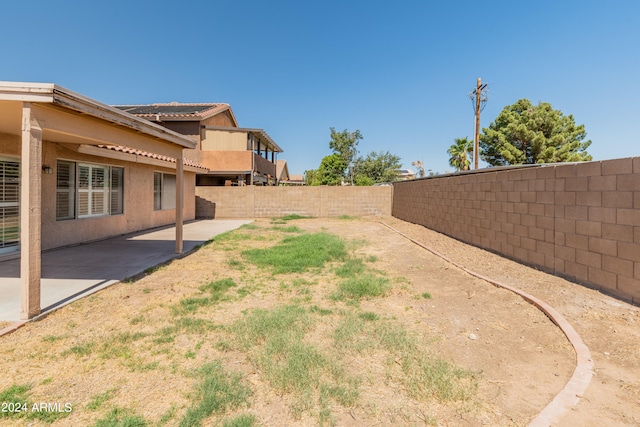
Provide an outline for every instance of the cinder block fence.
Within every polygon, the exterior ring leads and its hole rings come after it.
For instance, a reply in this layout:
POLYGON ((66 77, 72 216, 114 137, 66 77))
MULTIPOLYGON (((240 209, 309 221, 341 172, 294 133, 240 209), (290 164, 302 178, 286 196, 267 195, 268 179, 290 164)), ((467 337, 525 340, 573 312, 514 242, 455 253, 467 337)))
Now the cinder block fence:
POLYGON ((196 216, 214 218, 263 218, 276 217, 294 214, 317 217, 335 217, 345 215, 354 216, 391 215, 393 187, 389 186, 367 187, 330 187, 326 186, 310 187, 275 187, 247 186, 245 187, 196 187, 196 216))
POLYGON ((392 216, 424 226, 463 241, 545 270, 636 303, 640 303, 640 157, 604 161, 489 170, 394 183, 392 216))

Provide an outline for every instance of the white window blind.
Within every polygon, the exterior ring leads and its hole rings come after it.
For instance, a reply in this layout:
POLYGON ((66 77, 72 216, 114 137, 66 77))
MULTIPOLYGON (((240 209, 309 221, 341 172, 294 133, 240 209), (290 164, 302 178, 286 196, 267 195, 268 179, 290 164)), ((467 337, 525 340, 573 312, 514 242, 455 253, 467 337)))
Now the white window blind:
POLYGON ((87 164, 78 164, 66 161, 58 161, 57 168, 56 219, 60 220, 69 219, 119 214, 123 213, 124 191, 124 168, 87 164))
POLYGON ((19 228, 19 177, 20 167, 19 162, 15 161, 0 159, 0 254, 17 250, 19 245, 19 239, 20 235, 19 228))
POLYGON ((154 175, 154 210, 176 209, 176 176, 174 175, 155 172, 154 175))
POLYGON ((75 218, 75 163, 63 161, 58 161, 56 175, 57 184, 56 195, 56 219, 60 220, 67 219, 75 218))

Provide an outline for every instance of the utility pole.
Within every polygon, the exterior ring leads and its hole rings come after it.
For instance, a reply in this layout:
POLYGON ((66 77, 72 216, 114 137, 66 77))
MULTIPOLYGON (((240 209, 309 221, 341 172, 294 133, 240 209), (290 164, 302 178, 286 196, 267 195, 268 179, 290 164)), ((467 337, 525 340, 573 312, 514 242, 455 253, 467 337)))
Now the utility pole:
POLYGON ((478 170, 479 146, 480 118, 480 114, 486 104, 488 97, 486 93, 487 85, 485 82, 484 86, 481 82, 481 78, 478 77, 476 89, 468 94, 468 95, 474 104, 475 119, 474 156, 474 170, 478 170))

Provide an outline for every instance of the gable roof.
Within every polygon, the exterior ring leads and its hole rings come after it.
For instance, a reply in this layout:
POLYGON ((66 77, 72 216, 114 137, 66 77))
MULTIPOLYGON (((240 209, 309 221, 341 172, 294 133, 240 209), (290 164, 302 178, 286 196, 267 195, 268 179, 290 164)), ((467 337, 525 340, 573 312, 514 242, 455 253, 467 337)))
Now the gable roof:
POLYGON ((223 103, 184 103, 173 102, 169 103, 162 103, 143 105, 115 105, 114 107, 133 115, 152 121, 201 121, 226 111, 228 111, 235 125, 238 126, 237 121, 229 104, 223 103))

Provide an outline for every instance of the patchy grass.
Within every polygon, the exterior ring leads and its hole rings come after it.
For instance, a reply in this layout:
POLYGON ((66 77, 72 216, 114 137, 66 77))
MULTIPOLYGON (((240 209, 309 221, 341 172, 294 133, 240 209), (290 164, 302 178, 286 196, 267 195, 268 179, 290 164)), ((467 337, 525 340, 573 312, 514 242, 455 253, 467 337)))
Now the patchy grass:
POLYGON ((211 282, 199 288, 200 292, 203 293, 207 292, 209 295, 203 297, 199 296, 185 298, 181 300, 179 304, 173 308, 174 314, 181 314, 192 313, 203 307, 213 306, 222 300, 228 289, 237 286, 234 280, 230 278, 227 278, 211 282))
POLYGON ((338 360, 323 353, 320 349, 304 340, 305 334, 316 324, 317 319, 301 306, 290 305, 278 307, 272 310, 253 310, 231 328, 241 349, 250 353, 252 362, 265 376, 274 389, 294 395, 296 399, 289 409, 298 416, 314 407, 316 403, 325 408, 330 400, 343 405, 353 404, 358 396, 358 380, 348 376, 338 360))
POLYGON ((243 384, 241 380, 242 375, 235 373, 229 373, 224 370, 220 363, 216 361, 203 366, 193 374, 200 379, 193 396, 189 399, 195 404, 187 410, 185 415, 180 422, 180 427, 188 427, 201 425, 204 420, 213 414, 218 415, 223 414, 229 410, 234 410, 240 407, 246 403, 251 395, 251 391, 249 387, 243 384))
POLYGON ((288 237, 282 240, 279 244, 265 249, 250 249, 242 252, 243 257, 254 264, 262 268, 269 268, 276 274, 301 273, 313 268, 320 269, 324 267, 327 262, 342 259, 347 255, 344 242, 335 235, 322 232, 288 237))
MULTIPOLYGON (((459 402, 473 397, 478 376, 435 357, 419 337, 384 315, 390 289, 398 288, 391 294, 424 299, 407 279, 399 279, 375 269, 376 256, 367 255, 366 240, 345 240, 327 232, 308 232, 287 222, 306 218, 293 215, 276 220, 283 226, 249 225, 220 236, 199 251, 209 255, 179 271, 171 263, 156 271, 157 276, 140 278, 131 300, 114 299, 124 314, 120 322, 109 322, 103 317, 88 329, 82 316, 91 317, 91 312, 78 310, 81 316, 68 317, 37 340, 53 354, 40 356, 47 366, 77 366, 79 379, 87 372, 94 381, 69 418, 57 423, 76 422, 80 409, 89 420, 80 424, 99 426, 196 426, 205 425, 236 427, 259 425, 271 398, 288 409, 275 416, 283 425, 348 425, 352 418, 361 417, 362 425, 372 425, 382 420, 392 423, 397 402, 429 406, 433 400, 459 402), (171 399, 161 410, 150 408, 136 400, 138 390, 153 386, 171 399), (387 389, 391 383, 395 389, 394 403, 368 401, 372 389, 387 389), (232 369, 252 373, 250 383, 232 369), (362 301, 377 298, 375 302, 362 301)), ((46 390, 59 388, 67 379, 46 373, 34 377, 35 388, 50 384, 46 390)), ((21 385, 5 390, 7 398, 29 400, 30 385, 21 385)), ((94 307, 109 301, 107 293, 119 291, 116 286, 91 302, 94 307)), ((438 420, 422 413, 426 424, 436 425, 438 420)), ((33 425, 51 420, 35 418, 33 425)))
POLYGON ((345 279, 340 282, 338 286, 338 292, 332 297, 337 300, 342 300, 346 298, 357 300, 368 298, 379 297, 384 296, 390 289, 389 279, 385 277, 376 276, 370 273, 366 273, 359 276, 351 277, 345 279))
POLYGON ((97 420, 93 427, 145 427, 149 425, 143 417, 136 414, 132 410, 125 408, 115 407, 103 418, 97 420))

